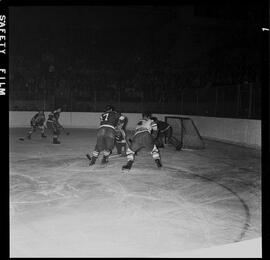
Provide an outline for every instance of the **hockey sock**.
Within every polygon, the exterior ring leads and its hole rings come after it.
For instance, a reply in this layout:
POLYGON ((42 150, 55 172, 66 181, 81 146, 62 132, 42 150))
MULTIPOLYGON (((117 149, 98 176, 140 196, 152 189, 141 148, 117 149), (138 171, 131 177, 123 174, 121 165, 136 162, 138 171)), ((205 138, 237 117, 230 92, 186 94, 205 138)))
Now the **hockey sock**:
POLYGON ((107 150, 109 151, 104 151, 103 157, 101 163, 103 164, 108 163, 108 159, 111 153, 111 150, 107 150))
POLYGON ((158 168, 162 167, 162 165, 160 159, 155 159, 155 162, 158 168))

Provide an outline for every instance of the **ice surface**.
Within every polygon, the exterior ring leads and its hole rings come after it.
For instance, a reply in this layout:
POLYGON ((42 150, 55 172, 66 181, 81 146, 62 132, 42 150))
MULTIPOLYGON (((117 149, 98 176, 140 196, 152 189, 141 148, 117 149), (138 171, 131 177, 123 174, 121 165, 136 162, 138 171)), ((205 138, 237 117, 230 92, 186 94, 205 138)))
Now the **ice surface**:
POLYGON ((32 140, 18 141, 19 137, 24 137, 28 129, 10 129, 10 247, 11 257, 74 257, 117 256, 138 257, 142 256, 165 257, 173 252, 174 256, 185 250, 211 247, 259 237, 261 236, 261 178, 260 151, 221 143, 206 141, 206 149, 198 151, 176 151, 170 145, 160 151, 164 168, 158 170, 150 154, 143 152, 138 155, 131 171, 127 173, 120 169, 126 162, 126 158, 115 156, 115 150, 107 166, 100 166, 100 158, 95 166, 89 167, 85 154, 94 150, 96 130, 69 129, 70 136, 62 135, 60 145, 51 144, 52 136, 42 140, 39 133, 33 133, 32 140))

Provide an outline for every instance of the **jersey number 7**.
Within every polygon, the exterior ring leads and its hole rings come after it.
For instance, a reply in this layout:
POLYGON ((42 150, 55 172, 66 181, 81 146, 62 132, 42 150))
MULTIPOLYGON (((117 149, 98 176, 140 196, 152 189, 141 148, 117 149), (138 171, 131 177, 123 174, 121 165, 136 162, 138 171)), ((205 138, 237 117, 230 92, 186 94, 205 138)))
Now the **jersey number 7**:
POLYGON ((108 119, 109 113, 104 114, 102 116, 102 120, 104 121, 108 121, 108 119))

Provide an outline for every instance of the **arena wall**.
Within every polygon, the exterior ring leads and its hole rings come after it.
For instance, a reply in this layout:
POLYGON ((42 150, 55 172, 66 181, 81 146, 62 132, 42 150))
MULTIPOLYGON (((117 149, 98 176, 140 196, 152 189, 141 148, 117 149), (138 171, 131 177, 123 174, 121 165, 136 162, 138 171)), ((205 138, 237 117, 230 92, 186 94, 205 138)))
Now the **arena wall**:
MULTIPOLYGON (((226 118, 206 117, 198 116, 180 115, 192 118, 200 133, 205 138, 210 139, 242 145, 255 148, 261 148, 261 120, 236 119, 226 118)), ((98 128, 100 113, 78 112, 61 112, 60 123, 67 128, 98 128)), ((30 118, 37 112, 25 111, 9 111, 9 127, 29 127, 30 118)), ((138 121, 141 117, 141 114, 135 113, 125 113, 129 120, 127 127, 129 129, 133 129, 138 121)), ((165 116, 181 116, 179 115, 159 114, 155 114, 160 120, 164 120, 165 116)), ((45 112, 46 118, 49 112, 45 112)))

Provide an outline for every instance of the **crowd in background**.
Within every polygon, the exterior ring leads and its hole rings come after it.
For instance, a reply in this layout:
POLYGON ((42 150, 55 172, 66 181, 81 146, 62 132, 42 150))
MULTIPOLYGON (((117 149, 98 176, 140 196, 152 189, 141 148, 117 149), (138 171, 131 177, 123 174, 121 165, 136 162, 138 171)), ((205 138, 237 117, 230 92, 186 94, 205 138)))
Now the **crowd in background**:
POLYGON ((155 59, 154 63, 143 57, 132 62, 124 64, 124 66, 116 66, 116 69, 98 66, 98 69, 90 69, 95 67, 92 63, 90 66, 85 58, 79 56, 77 60, 66 63, 57 62, 57 55, 53 61, 32 60, 28 60, 22 57, 12 57, 10 63, 10 100, 48 100, 52 98, 57 100, 62 104, 75 107, 80 102, 115 102, 122 101, 134 103, 141 102, 154 102, 158 103, 165 102, 178 102, 181 97, 181 93, 186 90, 193 90, 214 88, 218 86, 234 86, 248 82, 258 82, 260 76, 258 73, 259 69, 256 63, 257 57, 252 57, 244 50, 235 50, 233 51, 213 52, 202 58, 183 68, 175 66, 166 59, 155 59))
POLYGON ((157 101, 164 95, 163 90, 166 89, 168 95, 173 94, 180 90, 187 88, 193 89, 221 85, 234 85, 243 83, 244 81, 255 82, 258 76, 255 64, 250 63, 244 55, 240 53, 236 56, 232 52, 230 56, 226 53, 211 57, 206 65, 201 65, 200 61, 191 65, 187 68, 183 68, 177 69, 169 67, 163 67, 129 72, 129 77, 125 76, 121 77, 121 71, 104 69, 96 70, 83 69, 79 67, 60 64, 56 67, 52 65, 42 67, 41 62, 33 61, 29 61, 21 57, 14 57, 10 73, 10 82, 12 98, 23 98, 36 99, 43 98, 44 92, 52 90, 54 95, 67 97, 71 94, 77 98, 93 97, 93 91, 97 92, 101 91, 109 97, 117 98, 119 91, 128 98, 132 99, 141 98, 141 92, 148 98, 153 98, 157 101))

